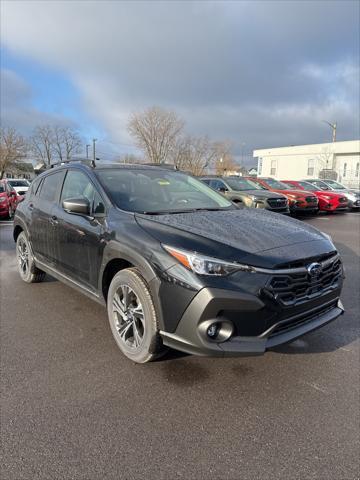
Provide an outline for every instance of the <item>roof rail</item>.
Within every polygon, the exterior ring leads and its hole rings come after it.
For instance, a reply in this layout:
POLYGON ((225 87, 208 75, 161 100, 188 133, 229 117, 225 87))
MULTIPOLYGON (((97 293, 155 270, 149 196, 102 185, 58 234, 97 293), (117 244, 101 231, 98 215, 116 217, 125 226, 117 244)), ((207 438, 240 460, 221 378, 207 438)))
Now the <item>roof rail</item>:
POLYGON ((178 170, 178 168, 175 164, 163 163, 158 163, 151 162, 147 163, 142 164, 148 166, 153 166, 162 168, 172 170, 178 170))
POLYGON ((48 169, 52 168, 66 164, 75 163, 75 162, 84 164, 90 166, 91 168, 95 168, 96 166, 95 160, 82 158, 73 158, 75 159, 70 159, 64 160, 54 163, 50 164, 48 167, 48 169))

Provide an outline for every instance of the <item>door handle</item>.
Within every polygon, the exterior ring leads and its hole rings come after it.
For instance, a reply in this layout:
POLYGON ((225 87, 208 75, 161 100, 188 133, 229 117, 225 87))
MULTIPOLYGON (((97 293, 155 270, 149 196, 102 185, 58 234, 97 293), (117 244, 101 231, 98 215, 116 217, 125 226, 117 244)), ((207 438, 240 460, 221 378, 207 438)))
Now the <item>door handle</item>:
POLYGON ((30 203, 28 206, 29 210, 31 210, 32 211, 34 207, 33 203, 30 203))
POLYGON ((58 224, 58 221, 56 216, 54 215, 50 217, 49 221, 51 225, 56 226, 54 225, 58 224))

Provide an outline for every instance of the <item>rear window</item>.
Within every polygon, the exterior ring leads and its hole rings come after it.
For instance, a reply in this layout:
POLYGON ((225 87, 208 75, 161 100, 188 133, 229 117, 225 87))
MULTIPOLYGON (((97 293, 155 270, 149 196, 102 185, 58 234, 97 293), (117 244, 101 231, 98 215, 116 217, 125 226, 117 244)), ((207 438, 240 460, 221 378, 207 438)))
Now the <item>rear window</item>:
POLYGON ((5 189, 3 185, 1 183, 0 186, 0 193, 4 193, 5 191, 5 189))
POLYGON ((40 192, 40 198, 47 201, 54 201, 56 200, 60 184, 61 184, 63 179, 64 173, 63 171, 46 176, 43 180, 42 185, 40 192))

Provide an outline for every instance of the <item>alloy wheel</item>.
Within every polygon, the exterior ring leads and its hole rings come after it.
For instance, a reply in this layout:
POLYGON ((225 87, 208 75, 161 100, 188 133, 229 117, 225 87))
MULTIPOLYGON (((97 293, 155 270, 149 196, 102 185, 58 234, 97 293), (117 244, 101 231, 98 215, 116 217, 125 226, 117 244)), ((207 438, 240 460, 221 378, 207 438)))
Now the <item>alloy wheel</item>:
POLYGON ((120 339, 127 347, 135 350, 139 348, 143 341, 145 332, 145 325, 143 308, 137 295, 128 285, 120 285, 113 298, 112 306, 113 308, 113 319, 115 327, 120 339))
POLYGON ((29 270, 29 250, 27 245, 25 241, 21 239, 18 243, 17 250, 19 267, 21 272, 23 276, 26 276, 29 270))

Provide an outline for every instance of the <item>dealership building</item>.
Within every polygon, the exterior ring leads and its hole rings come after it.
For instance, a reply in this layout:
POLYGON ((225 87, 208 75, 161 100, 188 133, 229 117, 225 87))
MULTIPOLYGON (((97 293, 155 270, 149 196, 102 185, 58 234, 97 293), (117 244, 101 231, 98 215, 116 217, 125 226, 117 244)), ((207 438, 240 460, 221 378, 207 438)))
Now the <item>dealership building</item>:
POLYGON ((253 156, 258 158, 258 176, 276 178, 280 180, 296 180, 310 178, 330 178, 336 180, 350 188, 359 188, 360 176, 359 170, 360 166, 360 140, 355 140, 351 141, 342 141, 331 143, 260 149, 253 152, 253 156))

